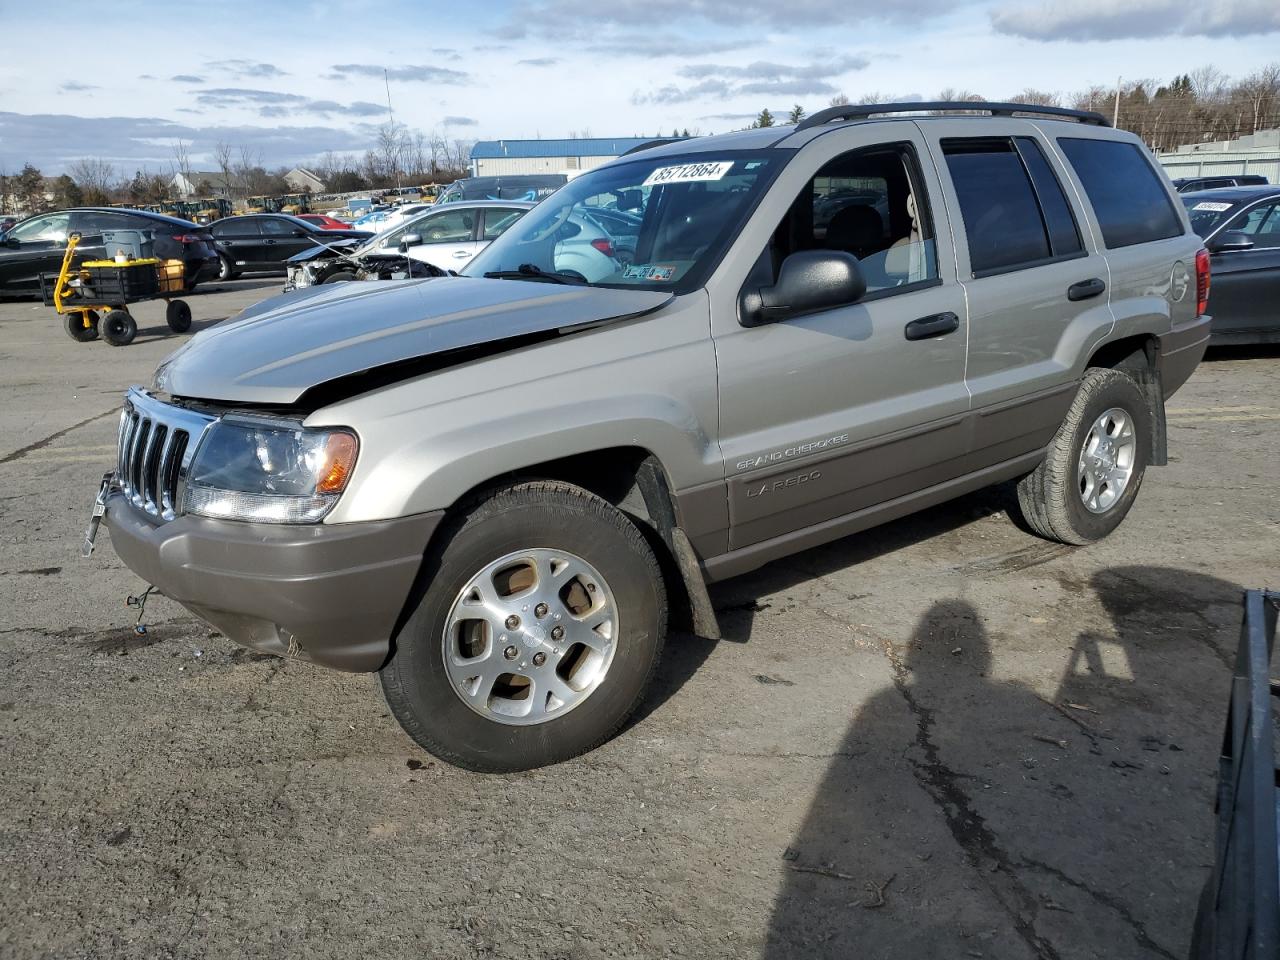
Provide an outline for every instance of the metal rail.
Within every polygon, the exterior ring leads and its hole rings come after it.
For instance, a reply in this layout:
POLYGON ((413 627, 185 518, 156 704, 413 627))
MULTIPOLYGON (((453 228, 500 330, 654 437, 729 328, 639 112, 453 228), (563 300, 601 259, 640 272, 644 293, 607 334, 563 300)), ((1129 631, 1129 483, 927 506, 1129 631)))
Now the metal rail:
POLYGON ((932 101, 847 105, 832 107, 817 112, 801 121, 796 127, 796 132, 840 121, 864 120, 874 116, 904 113, 980 113, 992 116, 1009 117, 1016 115, 1040 116, 1058 119, 1068 119, 1093 125, 1109 127, 1110 123, 1104 116, 1096 112, 1030 104, 975 101, 932 101))

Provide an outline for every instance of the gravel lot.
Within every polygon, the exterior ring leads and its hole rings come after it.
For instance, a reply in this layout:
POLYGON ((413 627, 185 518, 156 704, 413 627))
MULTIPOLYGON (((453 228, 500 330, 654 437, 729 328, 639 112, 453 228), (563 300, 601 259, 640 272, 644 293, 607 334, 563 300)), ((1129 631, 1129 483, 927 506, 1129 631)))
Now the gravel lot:
MULTIPOLYGON (((1003 515, 1004 491, 989 491, 774 565, 714 590, 729 637, 720 643, 673 635, 657 689, 632 727, 594 754, 552 769, 500 778, 466 774, 424 756, 392 722, 372 680, 243 652, 162 597, 147 606, 148 634, 135 637, 125 597, 144 586, 116 560, 105 535, 91 561, 77 551, 98 478, 111 463, 119 395, 177 344, 156 304, 140 305, 140 339, 128 349, 70 342, 47 307, 0 302, 0 857, 0 953, 3 957, 699 957, 1167 958, 1184 956, 1199 888, 1212 858, 1212 790, 1243 586, 1275 585, 1280 548, 1280 351, 1222 353, 1205 363, 1170 405, 1170 467, 1149 472, 1135 511, 1113 539, 1083 550, 1048 544, 1023 533, 1003 515)), ((199 329, 278 289, 278 280, 224 283, 190 299, 199 329)))

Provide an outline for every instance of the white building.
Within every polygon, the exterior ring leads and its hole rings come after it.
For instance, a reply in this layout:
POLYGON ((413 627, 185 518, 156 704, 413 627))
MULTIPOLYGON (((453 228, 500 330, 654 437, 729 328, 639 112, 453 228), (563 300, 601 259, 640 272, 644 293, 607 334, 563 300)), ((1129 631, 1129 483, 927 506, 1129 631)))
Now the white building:
POLYGON ((1214 141, 1182 145, 1175 152, 1160 154, 1157 158, 1170 178, 1242 174, 1258 174, 1266 177, 1270 183, 1280 183, 1280 129, 1269 129, 1229 141, 1214 141))
POLYGON ((300 193, 318 193, 323 191, 325 187, 324 181, 310 170, 300 167, 296 167, 284 175, 285 180, 293 191, 300 193))
POLYGON ((479 141, 473 146, 470 155, 470 172, 472 176, 502 176, 576 172, 592 169, 618 157, 634 147, 653 140, 645 137, 631 138, 580 138, 541 140, 501 140, 479 141))
POLYGON ((199 196, 210 196, 221 197, 228 196, 224 174, 220 171, 190 171, 185 175, 180 172, 174 174, 171 180, 173 188, 173 196, 178 199, 187 199, 199 196), (200 189, 206 185, 209 189, 200 189))

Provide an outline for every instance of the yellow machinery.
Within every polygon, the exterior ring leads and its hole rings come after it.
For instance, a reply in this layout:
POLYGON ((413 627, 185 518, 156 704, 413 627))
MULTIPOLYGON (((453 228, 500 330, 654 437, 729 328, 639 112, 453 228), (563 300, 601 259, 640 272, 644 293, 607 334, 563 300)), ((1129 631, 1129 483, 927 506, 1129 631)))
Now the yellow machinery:
POLYGON ((112 346, 127 346, 136 336, 138 326, 126 307, 128 303, 154 299, 166 300, 166 321, 172 331, 182 333, 190 329, 192 318, 190 307, 183 301, 170 296, 185 289, 185 264, 180 260, 162 260, 155 258, 85 261, 76 266, 73 258, 81 236, 73 233, 69 237, 59 273, 52 282, 45 274, 40 276, 43 298, 63 318, 66 331, 73 340, 86 343, 100 337, 112 346))

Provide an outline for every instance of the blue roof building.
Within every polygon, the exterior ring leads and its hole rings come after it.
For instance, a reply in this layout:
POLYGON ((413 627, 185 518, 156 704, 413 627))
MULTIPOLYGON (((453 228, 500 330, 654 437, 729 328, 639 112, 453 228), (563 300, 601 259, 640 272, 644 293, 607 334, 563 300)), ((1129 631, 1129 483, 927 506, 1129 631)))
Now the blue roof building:
POLYGON ((591 169, 619 156, 636 146, 651 141, 652 137, 621 137, 617 138, 579 138, 524 140, 496 140, 478 141, 469 153, 472 176, 493 176, 574 172, 591 169))

